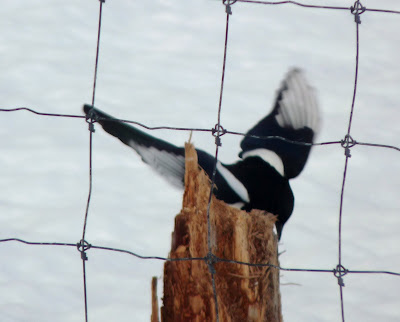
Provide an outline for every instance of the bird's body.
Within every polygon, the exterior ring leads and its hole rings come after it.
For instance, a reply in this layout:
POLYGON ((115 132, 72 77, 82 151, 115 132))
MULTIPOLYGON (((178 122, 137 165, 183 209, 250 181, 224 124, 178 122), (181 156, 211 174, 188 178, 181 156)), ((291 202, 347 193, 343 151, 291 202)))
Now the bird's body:
MULTIPOLYGON (((294 197, 288 180, 295 177, 302 171, 307 160, 315 134, 319 127, 319 113, 316 98, 313 90, 307 83, 300 69, 292 69, 288 73, 282 83, 277 95, 272 111, 249 131, 241 143, 240 160, 232 164, 224 164, 218 161, 216 169, 214 194, 219 199, 248 211, 255 209, 265 210, 278 216, 276 227, 280 238, 283 226, 292 213, 294 205, 294 197)), ((184 156, 184 148, 178 147, 160 139, 156 138, 125 123, 117 121, 112 117, 86 104, 84 108, 86 115, 94 116, 106 131, 132 148, 141 156, 143 161, 148 164, 171 183, 176 186, 183 187, 185 167, 184 156)), ((199 164, 211 178, 215 162, 214 157, 201 150, 197 149, 199 164)))

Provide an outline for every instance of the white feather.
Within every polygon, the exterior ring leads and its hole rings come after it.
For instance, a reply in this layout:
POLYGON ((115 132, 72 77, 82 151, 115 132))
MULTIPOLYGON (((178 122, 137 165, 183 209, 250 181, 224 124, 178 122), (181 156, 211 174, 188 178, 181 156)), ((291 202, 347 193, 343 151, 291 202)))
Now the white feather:
POLYGON ((319 114, 318 105, 315 93, 315 91, 307 82, 302 71, 298 69, 292 69, 287 75, 283 82, 281 87, 287 86, 287 89, 282 92, 282 97, 279 103, 278 112, 275 117, 280 126, 286 128, 300 129, 306 127, 311 128, 316 134, 319 129, 319 114))
POLYGON ((185 160, 183 156, 174 154, 163 150, 159 150, 153 147, 148 147, 137 144, 135 141, 131 140, 128 144, 141 156, 143 161, 150 165, 154 170, 160 174, 171 184, 181 189, 183 186, 182 178, 184 177, 185 169, 185 160))
POLYGON ((217 169, 218 171, 223 177, 227 182, 228 184, 237 194, 243 201, 248 203, 250 200, 247 190, 243 184, 227 169, 219 162, 217 164, 217 169))
POLYGON ((242 202, 235 202, 237 203, 229 204, 230 206, 235 208, 240 209, 246 204, 242 202))
POLYGON ((282 161, 280 157, 274 152, 270 150, 264 149, 254 149, 256 150, 251 150, 244 153, 243 152, 242 158, 244 159, 248 157, 259 157, 269 164, 282 176, 284 176, 284 166, 282 161))

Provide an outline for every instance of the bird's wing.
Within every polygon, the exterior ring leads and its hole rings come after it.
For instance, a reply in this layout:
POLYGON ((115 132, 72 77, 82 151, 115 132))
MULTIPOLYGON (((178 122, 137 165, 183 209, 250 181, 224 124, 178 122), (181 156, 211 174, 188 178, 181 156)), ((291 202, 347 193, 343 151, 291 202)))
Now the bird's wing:
MULTIPOLYGON (((104 130, 135 150, 141 157, 143 161, 149 165, 172 184, 180 188, 184 186, 185 161, 184 157, 185 153, 184 148, 177 147, 167 142, 149 135, 126 123, 119 121, 107 114, 89 105, 84 105, 84 111, 87 116, 93 117, 97 122, 101 124, 104 130)), ((216 187, 215 193, 219 199, 231 204, 249 202, 246 189, 232 173, 222 163, 218 162, 217 164, 215 181, 216 187)), ((198 156, 198 162, 201 167, 211 179, 215 164, 215 158, 202 150, 196 149, 198 156)))
POLYGON ((294 68, 289 71, 279 87, 272 111, 249 131, 241 143, 242 152, 240 154, 241 157, 253 156, 259 154, 280 172, 281 169, 284 175, 289 179, 297 176, 303 169, 307 160, 312 145, 302 145, 290 143, 284 140, 306 143, 311 144, 320 126, 320 119, 318 105, 314 89, 307 82, 301 69, 294 68), (276 136, 284 138, 286 140, 277 139, 259 139, 250 136, 266 137, 269 136, 276 136))
POLYGON ((185 168, 185 153, 184 148, 177 147, 167 142, 149 135, 124 122, 117 121, 111 116, 89 105, 84 105, 83 109, 86 115, 92 112, 97 122, 101 124, 104 130, 135 150, 141 156, 142 160, 153 168, 157 172, 165 178, 171 184, 183 189, 185 168))

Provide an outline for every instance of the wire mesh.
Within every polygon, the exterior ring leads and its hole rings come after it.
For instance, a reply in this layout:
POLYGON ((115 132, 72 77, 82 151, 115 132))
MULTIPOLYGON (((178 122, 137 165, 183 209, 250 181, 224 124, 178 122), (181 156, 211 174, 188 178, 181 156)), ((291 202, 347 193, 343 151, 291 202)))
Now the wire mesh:
MULTIPOLYGON (((53 246, 76 247, 80 251, 83 267, 83 279, 85 314, 86 321, 88 321, 88 313, 90 309, 88 305, 86 285, 86 272, 85 263, 87 259, 86 252, 90 249, 96 249, 122 253, 131 255, 141 259, 168 261, 176 261, 199 260, 205 261, 209 266, 212 278, 215 301, 217 303, 218 290, 215 285, 214 274, 214 265, 219 262, 226 262, 252 266, 266 266, 283 271, 293 271, 315 273, 331 273, 337 278, 340 291, 341 315, 342 321, 345 321, 344 298, 343 294, 344 276, 348 274, 379 274, 400 276, 399 272, 384 270, 352 270, 344 267, 342 261, 342 227, 343 203, 345 192, 346 177, 348 170, 348 164, 351 156, 350 149, 356 145, 360 145, 375 148, 379 147, 399 151, 399 147, 388 144, 359 142, 353 139, 350 135, 356 100, 359 63, 359 39, 361 19, 361 14, 368 11, 384 13, 399 14, 400 12, 395 10, 372 9, 364 7, 360 1, 356 1, 352 7, 343 7, 310 5, 293 1, 281 1, 277 2, 242 0, 233 1, 223 0, 226 13, 226 29, 220 94, 216 127, 211 129, 203 128, 161 126, 149 126, 137 121, 118 119, 113 121, 130 123, 151 130, 188 131, 211 133, 215 138, 215 162, 213 176, 211 180, 213 187, 215 176, 219 149, 221 145, 221 136, 227 134, 241 136, 247 136, 241 132, 226 130, 221 126, 221 115, 224 81, 227 55, 229 55, 228 39, 229 35, 229 18, 232 13, 232 8, 236 2, 253 4, 276 5, 290 4, 302 7, 314 9, 343 10, 353 13, 356 30, 356 50, 354 87, 347 132, 344 139, 311 144, 315 146, 340 145, 344 149, 345 159, 341 189, 339 211, 338 240, 338 265, 332 269, 299 268, 293 267, 286 268, 264 263, 246 263, 217 257, 213 254, 209 236, 208 238, 209 254, 203 258, 185 258, 173 259, 165 257, 151 256, 144 256, 126 249, 92 245, 85 240, 86 229, 92 190, 92 152, 93 148, 92 137, 94 132, 95 118, 78 115, 39 112, 34 109, 25 107, 9 108, 1 108, 1 112, 14 112, 25 110, 40 116, 73 118, 74 119, 85 119, 89 127, 89 190, 81 241, 77 243, 43 242, 33 242, 18 238, 9 238, 1 239, 0 242, 17 242, 29 245, 44 246, 53 246)), ((95 102, 96 84, 100 49, 101 21, 104 0, 100 0, 97 41, 92 98, 92 106, 95 102)), ((251 136, 263 140, 284 140, 296 144, 308 144, 296 142, 292 142, 282 137, 261 137, 251 136)), ((207 217, 208 221, 208 237, 213 228, 210 223, 208 209, 207 217)), ((215 310, 218 321, 218 303, 215 310)), ((210 193, 209 206, 211 202, 211 195, 210 193)))

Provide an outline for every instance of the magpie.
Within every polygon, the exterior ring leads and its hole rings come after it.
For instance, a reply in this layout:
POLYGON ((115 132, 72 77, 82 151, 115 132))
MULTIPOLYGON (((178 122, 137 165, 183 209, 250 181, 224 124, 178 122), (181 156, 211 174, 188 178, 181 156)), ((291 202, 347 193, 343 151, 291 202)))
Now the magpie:
MULTIPOLYGON (((291 215, 294 207, 294 197, 288 180, 297 177, 304 167, 308 158, 314 138, 319 129, 320 123, 319 110, 315 91, 307 82, 302 69, 292 68, 286 75, 277 92, 271 112, 248 131, 241 143, 240 160, 231 164, 225 164, 218 161, 216 167, 215 183, 216 187, 213 192, 216 198, 246 211, 253 209, 263 210, 277 215, 276 230, 280 240, 283 227, 291 215)), ((140 155, 141 159, 169 181, 173 185, 184 188, 185 161, 185 151, 183 147, 178 147, 161 139, 152 136, 126 123, 117 121, 111 116, 90 105, 84 105, 84 111, 87 117, 93 118, 99 122, 104 130, 135 150, 140 155)), ((211 179, 215 163, 214 157, 200 149, 196 149, 198 156, 199 165, 211 179)))

